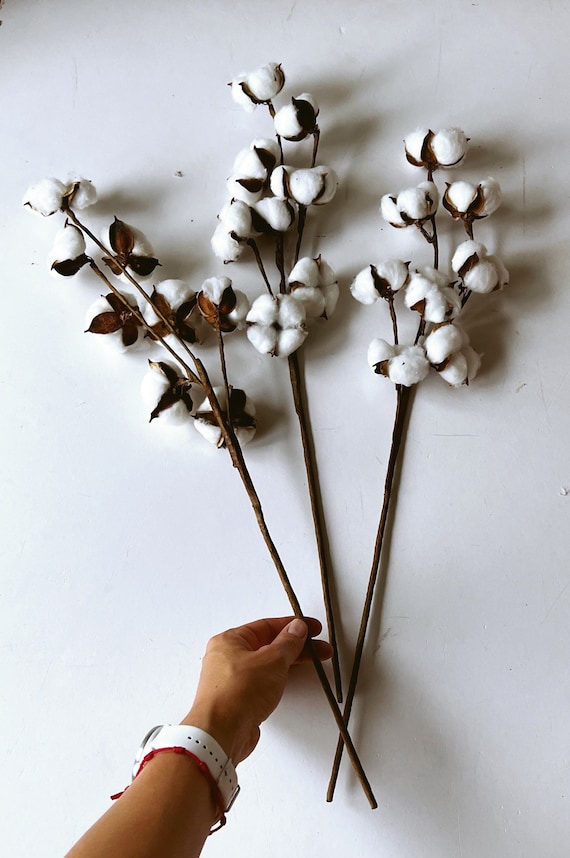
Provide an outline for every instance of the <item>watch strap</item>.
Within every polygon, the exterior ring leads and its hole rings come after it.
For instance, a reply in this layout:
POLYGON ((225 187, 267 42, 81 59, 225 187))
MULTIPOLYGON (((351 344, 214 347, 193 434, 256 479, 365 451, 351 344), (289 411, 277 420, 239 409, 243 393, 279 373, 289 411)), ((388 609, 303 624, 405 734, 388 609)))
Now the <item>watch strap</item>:
POLYGON ((137 755, 133 771, 133 780, 138 772, 142 761, 150 752, 171 748, 182 748, 188 751, 206 765, 222 796, 226 812, 230 809, 239 791, 239 787, 235 768, 230 758, 216 740, 210 735, 197 727, 184 725, 165 725, 153 728, 147 735, 137 755))

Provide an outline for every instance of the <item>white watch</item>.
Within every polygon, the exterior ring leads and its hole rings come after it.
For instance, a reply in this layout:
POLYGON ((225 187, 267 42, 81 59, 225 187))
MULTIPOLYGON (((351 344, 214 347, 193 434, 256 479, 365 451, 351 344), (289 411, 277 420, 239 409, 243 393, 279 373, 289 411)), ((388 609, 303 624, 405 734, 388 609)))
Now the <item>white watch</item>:
POLYGON ((150 752, 162 749, 180 747, 190 752, 207 766, 223 798, 225 813, 230 810, 240 790, 234 765, 231 760, 214 738, 204 731, 196 727, 183 725, 158 725, 150 730, 143 740, 135 758, 132 776, 133 781, 138 773, 143 760, 150 752))

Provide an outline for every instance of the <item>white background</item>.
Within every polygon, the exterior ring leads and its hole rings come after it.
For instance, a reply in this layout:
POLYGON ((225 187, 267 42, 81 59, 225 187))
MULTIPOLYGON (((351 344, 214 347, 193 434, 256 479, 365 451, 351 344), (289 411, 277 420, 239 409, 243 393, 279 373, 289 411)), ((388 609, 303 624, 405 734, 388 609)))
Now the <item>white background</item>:
MULTIPOLYGON (((149 726, 183 717, 191 702, 205 641, 213 633, 248 620, 289 611, 230 458, 192 434, 175 435, 149 423, 138 393, 145 355, 114 356, 96 336, 84 334, 86 309, 101 289, 87 272, 67 282, 50 278, 45 263, 57 220, 34 218, 20 206, 24 190, 44 176, 88 175, 102 200, 90 216, 98 230, 116 215, 148 232, 163 266, 159 277, 184 277, 197 289, 206 275, 229 274, 251 296, 262 291, 257 273, 247 261, 224 270, 208 247, 236 151, 272 128, 263 109, 250 116, 232 102, 226 81, 269 60, 282 62, 288 81, 282 100, 309 89, 321 103, 321 155, 342 178, 336 201, 309 221, 305 252, 322 255, 337 269, 343 291, 336 316, 313 332, 305 347, 309 396, 337 583, 344 671, 350 664, 380 506, 394 400, 392 385, 369 372, 364 358, 370 337, 390 334, 386 308, 357 306, 346 288, 357 270, 388 255, 429 263, 430 252, 417 233, 397 232, 379 221, 379 197, 422 179, 403 159, 401 140, 414 127, 460 125, 472 140, 469 158, 457 174, 474 182, 493 174, 504 187, 505 204, 477 233, 512 271, 508 290, 469 303, 464 322, 485 363, 472 386, 453 391, 435 376, 421 386, 414 400, 387 563, 385 597, 375 607, 352 730, 380 807, 371 812, 346 763, 332 805, 323 800, 337 733, 311 669, 298 671, 254 754, 240 769, 242 792, 225 830, 208 840, 208 856, 360 855, 387 858, 558 858, 568 854, 569 823, 569 436, 568 142, 570 135, 568 35, 570 8, 564 0, 227 2, 7 1, 0 14, 1 220, 2 358, 0 364, 1 417, 0 756, 3 855, 61 856, 128 781, 132 755, 149 726)), ((236 340, 228 341, 232 376, 257 402, 260 432, 246 454, 272 531, 306 612, 323 616, 302 462, 285 363, 263 357, 236 340)), ((442 265, 462 232, 447 219, 442 233, 442 265)), ((211 344, 203 355, 215 367, 211 344)))

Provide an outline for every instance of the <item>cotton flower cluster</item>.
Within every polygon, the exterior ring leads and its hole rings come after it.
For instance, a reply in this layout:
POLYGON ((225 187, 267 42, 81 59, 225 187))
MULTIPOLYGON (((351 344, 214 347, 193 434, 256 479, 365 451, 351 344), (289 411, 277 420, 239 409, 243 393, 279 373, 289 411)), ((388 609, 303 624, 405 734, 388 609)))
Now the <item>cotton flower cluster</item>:
POLYGON ((440 195, 431 175, 436 169, 454 167, 461 163, 466 155, 468 139, 460 128, 449 128, 435 133, 428 129, 418 129, 404 139, 405 156, 409 163, 427 170, 426 180, 397 194, 387 194, 382 197, 380 209, 384 219, 397 228, 416 225, 434 249, 434 265, 413 267, 403 260, 388 259, 364 269, 357 274, 350 287, 353 296, 361 303, 372 306, 380 297, 389 302, 395 344, 379 338, 373 340, 368 349, 368 363, 375 372, 391 379, 396 385, 409 386, 423 380, 431 367, 452 387, 470 383, 480 369, 481 357, 471 346, 466 332, 455 322, 472 293, 486 294, 503 288, 509 281, 508 271, 498 257, 489 253, 483 243, 473 240, 473 221, 493 214, 500 205, 502 197, 498 182, 490 177, 476 185, 462 180, 448 182, 442 199, 444 207, 455 220, 462 221, 469 238, 458 245, 451 256, 451 274, 440 268, 436 216, 440 195), (414 345, 399 344, 396 300, 403 295, 403 305, 421 316, 414 345))
MULTIPOLYGON (((238 261, 247 246, 253 251, 269 293, 256 298, 246 312, 245 323, 248 339, 257 350, 266 355, 287 357, 303 343, 308 333, 307 321, 319 318, 328 319, 336 307, 339 291, 337 279, 331 267, 322 258, 298 257, 307 209, 328 204, 335 196, 339 179, 333 169, 315 163, 320 132, 317 123, 319 108, 313 94, 303 92, 275 111, 271 100, 283 89, 284 77, 280 64, 271 63, 251 73, 239 76, 232 84, 233 97, 247 109, 259 103, 267 103, 274 125, 277 139, 257 138, 238 153, 226 186, 230 197, 221 209, 211 243, 215 255, 225 263, 238 261), (312 164, 306 167, 284 164, 282 142, 298 143, 310 136, 314 139, 312 164), (281 264, 279 294, 274 294, 263 266, 260 248, 272 242, 281 250, 281 264), (297 253, 291 271, 285 272, 283 255, 285 236, 297 225, 297 253)), ((204 315, 203 300, 199 295, 198 303, 204 315)))

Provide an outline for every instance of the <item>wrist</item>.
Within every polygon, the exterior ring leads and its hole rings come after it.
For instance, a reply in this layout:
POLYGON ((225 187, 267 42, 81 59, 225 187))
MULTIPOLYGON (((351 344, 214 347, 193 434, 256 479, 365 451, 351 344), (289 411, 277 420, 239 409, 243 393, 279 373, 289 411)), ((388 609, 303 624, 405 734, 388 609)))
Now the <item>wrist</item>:
POLYGON ((236 766, 245 757, 244 748, 246 744, 244 736, 246 732, 240 728, 236 721, 224 712, 218 712, 215 707, 199 705, 195 703, 180 724, 197 727, 210 735, 215 739, 236 766))

